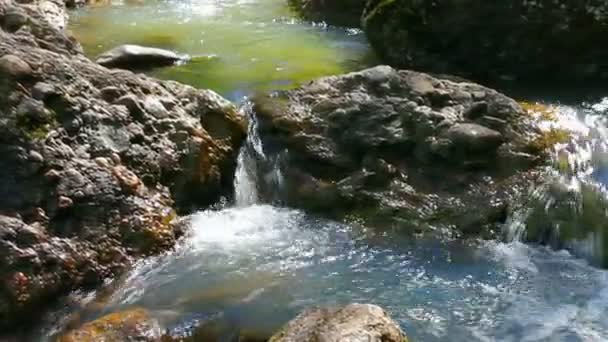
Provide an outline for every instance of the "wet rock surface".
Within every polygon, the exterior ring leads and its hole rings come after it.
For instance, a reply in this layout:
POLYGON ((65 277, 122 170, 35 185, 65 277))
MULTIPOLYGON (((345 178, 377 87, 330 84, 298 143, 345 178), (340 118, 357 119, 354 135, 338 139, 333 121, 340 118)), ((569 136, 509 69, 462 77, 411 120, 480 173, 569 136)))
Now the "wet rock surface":
POLYGON ((150 342, 157 341, 161 341, 161 329, 159 323, 144 310, 136 307, 135 309, 109 314, 91 322, 83 324, 82 326, 69 332, 58 338, 58 342, 116 341, 114 342, 141 341, 146 341, 150 342))
POLYGON ((351 304, 343 307, 325 308, 305 311, 287 324, 268 341, 273 342, 297 342, 312 341, 327 342, 350 341, 391 342, 407 342, 408 340, 397 324, 388 315, 383 309, 377 306, 368 304, 351 304))
POLYGON ((360 27, 361 23, 361 16, 365 7, 366 1, 362 0, 289 0, 289 5, 294 9, 302 16, 306 19, 316 21, 323 21, 330 25, 344 26, 349 27, 360 27))
POLYGON ((101 54, 97 57, 96 62, 101 65, 107 67, 114 67, 130 69, 135 68, 139 70, 163 66, 169 66, 179 62, 185 62, 190 58, 184 55, 180 55, 172 51, 156 48, 128 44, 119 46, 101 54))
POLYGON ((366 33, 372 46, 384 62, 399 68, 412 68, 420 71, 459 74, 480 81, 485 80, 494 81, 518 79, 535 82, 605 80, 608 76, 608 52, 597 45, 608 32, 608 3, 599 0, 568 1, 564 0, 546 1, 511 0, 496 2, 477 0, 418 1, 414 0, 374 0, 368 2, 362 21, 366 33))
MULTIPOLYGON (((515 101, 495 91, 473 83, 446 80, 411 71, 397 71, 385 65, 359 72, 319 79, 297 89, 254 98, 253 110, 257 117, 261 137, 274 165, 280 169, 280 179, 268 182, 273 187, 280 183, 278 195, 263 189, 265 196, 296 206, 343 218, 353 215, 371 225, 390 226, 415 233, 437 233, 457 236, 463 233, 492 236, 506 217, 510 202, 536 178, 535 166, 543 160, 538 140, 543 138, 533 121, 515 101)), ((262 168, 260 179, 269 179, 269 171, 262 168)))
POLYGON ((111 71, 94 63, 83 56, 79 45, 63 31, 64 3, 45 0, 24 3, 2 0, 0 8, 0 133, 0 330, 15 329, 17 323, 34 320, 50 300, 79 286, 93 286, 125 269, 132 257, 158 252, 171 247, 180 233, 179 227, 170 223, 177 213, 203 207, 230 193, 238 148, 245 136, 244 123, 234 106, 212 91, 196 89, 173 82, 163 82, 126 71, 111 71), (7 13, 20 12, 28 18, 20 25, 6 25, 7 13))

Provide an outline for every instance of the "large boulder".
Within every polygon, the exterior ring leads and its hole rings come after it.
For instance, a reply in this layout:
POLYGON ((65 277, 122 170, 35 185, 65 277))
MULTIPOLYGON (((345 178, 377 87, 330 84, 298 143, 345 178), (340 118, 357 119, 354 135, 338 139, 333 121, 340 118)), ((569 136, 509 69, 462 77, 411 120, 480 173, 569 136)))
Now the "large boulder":
POLYGON ((173 65, 179 62, 183 62, 188 60, 189 56, 178 54, 172 51, 158 48, 146 47, 137 45, 127 44, 116 47, 103 53, 97 57, 96 62, 106 67, 116 67, 130 69, 146 69, 156 67, 173 65))
POLYGON ((356 341, 375 342, 408 342, 407 338, 396 322, 393 321, 383 309, 375 305, 367 304, 352 304, 340 307, 323 308, 305 311, 287 324, 268 341, 271 342, 303 342, 310 341, 325 342, 356 341))
POLYGON ((351 27, 360 27, 361 18, 366 2, 365 0, 288 0, 289 5, 304 18, 313 21, 322 21, 332 25, 351 27))
MULTIPOLYGON (((111 71, 83 57, 79 44, 66 36, 61 27, 49 23, 58 13, 46 10, 49 0, 36 0, 26 3, 0 0, 0 23, 6 23, 6 13, 20 12, 27 16, 21 27, 0 30, 0 331, 15 328, 17 323, 32 321, 50 300, 79 286, 93 286, 125 269, 133 257, 161 251, 171 247, 181 231, 171 223, 176 214, 212 204, 225 194, 230 194, 238 149, 245 136, 243 119, 232 104, 212 91, 196 89, 173 82, 164 82, 122 70, 111 71)), ((64 10, 63 3, 56 1, 53 8, 64 10)))
POLYGON ((537 175, 535 166, 543 160, 543 150, 550 141, 538 130, 532 117, 513 100, 495 91, 476 84, 457 80, 439 79, 426 74, 410 71, 398 71, 387 66, 380 66, 359 72, 319 79, 292 90, 257 96, 253 100, 253 108, 267 159, 259 168, 263 196, 340 218, 355 217, 374 225, 399 227, 416 233, 443 232, 451 235, 493 233, 506 217, 509 204, 537 175))
POLYGON ((608 34, 608 2, 601 0, 589 0, 573 1, 566 0, 546 1, 508 0, 501 1, 465 0, 421 1, 417 0, 370 0, 367 5, 363 19, 363 25, 371 44, 384 62, 396 67, 463 75, 478 80, 488 80, 492 81, 517 79, 546 82, 557 80, 569 81, 604 80, 608 78, 608 50, 599 48, 597 44, 608 34))

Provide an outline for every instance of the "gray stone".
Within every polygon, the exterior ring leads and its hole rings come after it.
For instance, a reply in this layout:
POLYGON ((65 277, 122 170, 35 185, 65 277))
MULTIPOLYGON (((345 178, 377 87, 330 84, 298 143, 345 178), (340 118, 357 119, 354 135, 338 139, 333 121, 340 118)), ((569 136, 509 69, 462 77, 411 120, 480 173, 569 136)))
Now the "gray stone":
POLYGON ((451 126, 442 136, 450 140, 453 147, 460 152, 464 153, 469 152, 490 152, 494 151, 503 143, 504 139, 501 133, 492 129, 473 123, 464 123, 451 126))
POLYGON ((108 67, 116 67, 142 69, 161 66, 169 66, 181 61, 185 61, 190 58, 184 55, 180 55, 172 51, 161 49, 128 44, 119 46, 102 54, 97 57, 96 62, 101 65, 108 67))
MULTIPOLYGON (((434 77, 423 73, 380 66, 358 72, 319 79, 292 90, 275 92, 271 95, 253 97, 253 104, 261 138, 266 146, 272 146, 267 156, 272 162, 259 168, 258 179, 269 179, 268 173, 278 166, 281 170, 281 187, 277 190, 272 181, 260 184, 260 193, 269 200, 276 200, 338 218, 351 215, 361 218, 369 225, 392 226, 414 234, 447 234, 453 237, 465 234, 488 234, 497 231, 509 202, 519 189, 529 186, 535 165, 513 163, 513 156, 527 154, 541 134, 536 125, 515 101, 493 90, 474 83, 434 77), (479 116, 484 112, 496 117, 491 128, 485 125, 487 115, 479 116)), ((542 152, 538 152, 536 160, 542 160, 542 152)))
POLYGON ((37 100, 44 101, 49 97, 57 93, 54 86, 50 84, 42 82, 37 82, 32 89, 32 97, 37 100))

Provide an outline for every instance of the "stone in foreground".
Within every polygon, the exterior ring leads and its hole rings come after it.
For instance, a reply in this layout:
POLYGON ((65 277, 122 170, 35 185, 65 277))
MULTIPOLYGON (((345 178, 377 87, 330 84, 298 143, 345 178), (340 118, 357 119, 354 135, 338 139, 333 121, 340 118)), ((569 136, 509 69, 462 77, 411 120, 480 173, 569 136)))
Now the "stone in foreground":
POLYGON ((91 322, 84 324, 80 327, 69 332, 59 338, 57 342, 93 342, 108 341, 117 342, 140 341, 150 342, 161 341, 161 328, 158 322, 153 318, 145 310, 138 308, 109 314, 91 322))
POLYGON ((96 58, 96 62, 102 66, 109 67, 143 69, 173 65, 179 62, 186 61, 190 58, 188 56, 180 55, 172 51, 158 48, 147 47, 127 44, 119 46, 102 54, 96 58))
POLYGON ((397 324, 388 315, 383 309, 375 305, 367 304, 352 304, 339 308, 322 308, 304 312, 288 323, 276 334, 271 338, 269 342, 306 342, 310 341, 325 342, 340 342, 344 341, 357 342, 407 342, 408 340, 397 324))

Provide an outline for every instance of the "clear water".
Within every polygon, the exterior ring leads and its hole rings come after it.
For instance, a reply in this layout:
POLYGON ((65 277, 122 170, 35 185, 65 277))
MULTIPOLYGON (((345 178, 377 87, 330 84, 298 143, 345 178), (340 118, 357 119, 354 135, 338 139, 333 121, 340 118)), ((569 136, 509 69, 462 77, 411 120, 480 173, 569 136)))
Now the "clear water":
POLYGON ((254 328, 272 331, 303 309, 320 305, 355 302, 377 303, 387 309, 414 341, 602 341, 608 337, 608 274, 566 253, 514 243, 485 242, 481 243, 414 241, 398 236, 376 236, 362 228, 316 219, 298 211, 263 205, 201 212, 193 215, 190 235, 174 253, 144 261, 134 269, 108 302, 108 310, 135 306, 147 308, 175 332, 207 318, 220 314, 238 329, 254 328))
POLYGON ((97 6, 86 7, 70 13, 70 28, 81 43, 89 56, 93 57, 120 44, 131 43, 170 49, 193 56, 215 56, 215 58, 196 58, 192 63, 158 70, 152 73, 159 78, 172 79, 201 88, 210 88, 233 100, 238 100, 252 91, 285 87, 326 75, 337 74, 358 69, 369 62, 369 47, 361 30, 329 27, 322 24, 313 24, 296 20, 283 0, 161 0, 127 1, 109 0, 97 6))
MULTIPOLYGON (((345 224, 320 219, 295 210, 259 204, 251 164, 265 155, 252 125, 249 143, 241 154, 235 182, 237 205, 193 214, 189 234, 172 253, 141 261, 117 286, 102 308, 86 318, 134 306, 146 308, 176 335, 209 318, 220 317, 234 329, 274 330, 305 308, 336 303, 365 302, 381 304, 415 341, 607 341, 608 333, 608 272, 590 265, 604 249, 596 238, 606 232, 602 223, 587 227, 588 222, 607 222, 608 213, 599 206, 593 211, 578 210, 571 220, 580 235, 566 246, 569 251, 519 243, 527 232, 526 220, 532 213, 527 206, 514 213, 505 230, 506 242, 468 241, 413 241, 395 232, 377 234, 355 224, 345 224), (592 215, 588 221, 579 218, 592 215)), ((82 9, 71 14, 71 28, 92 57, 121 43, 136 43, 173 49, 196 56, 217 55, 216 59, 199 58, 191 64, 154 71, 153 75, 215 90, 236 101, 253 91, 286 87, 318 77, 357 69, 369 62, 367 44, 361 32, 296 21, 282 0, 161 1, 151 0, 143 2, 125 1, 82 9)), ((570 89, 564 94, 549 91, 549 102, 557 108, 557 120, 547 123, 547 130, 556 127, 571 130, 573 141, 556 146, 551 182, 565 187, 573 196, 573 207, 584 190, 603 196, 608 182, 608 160, 606 150, 608 100, 586 104, 578 97, 570 102, 570 89)), ((541 213, 550 221, 556 195, 540 187, 541 213)), ((557 233, 565 222, 553 222, 557 233)), ((280 184, 280 174, 271 174, 276 184, 280 184)), ((84 303, 93 297, 87 294, 81 298, 84 303)))

